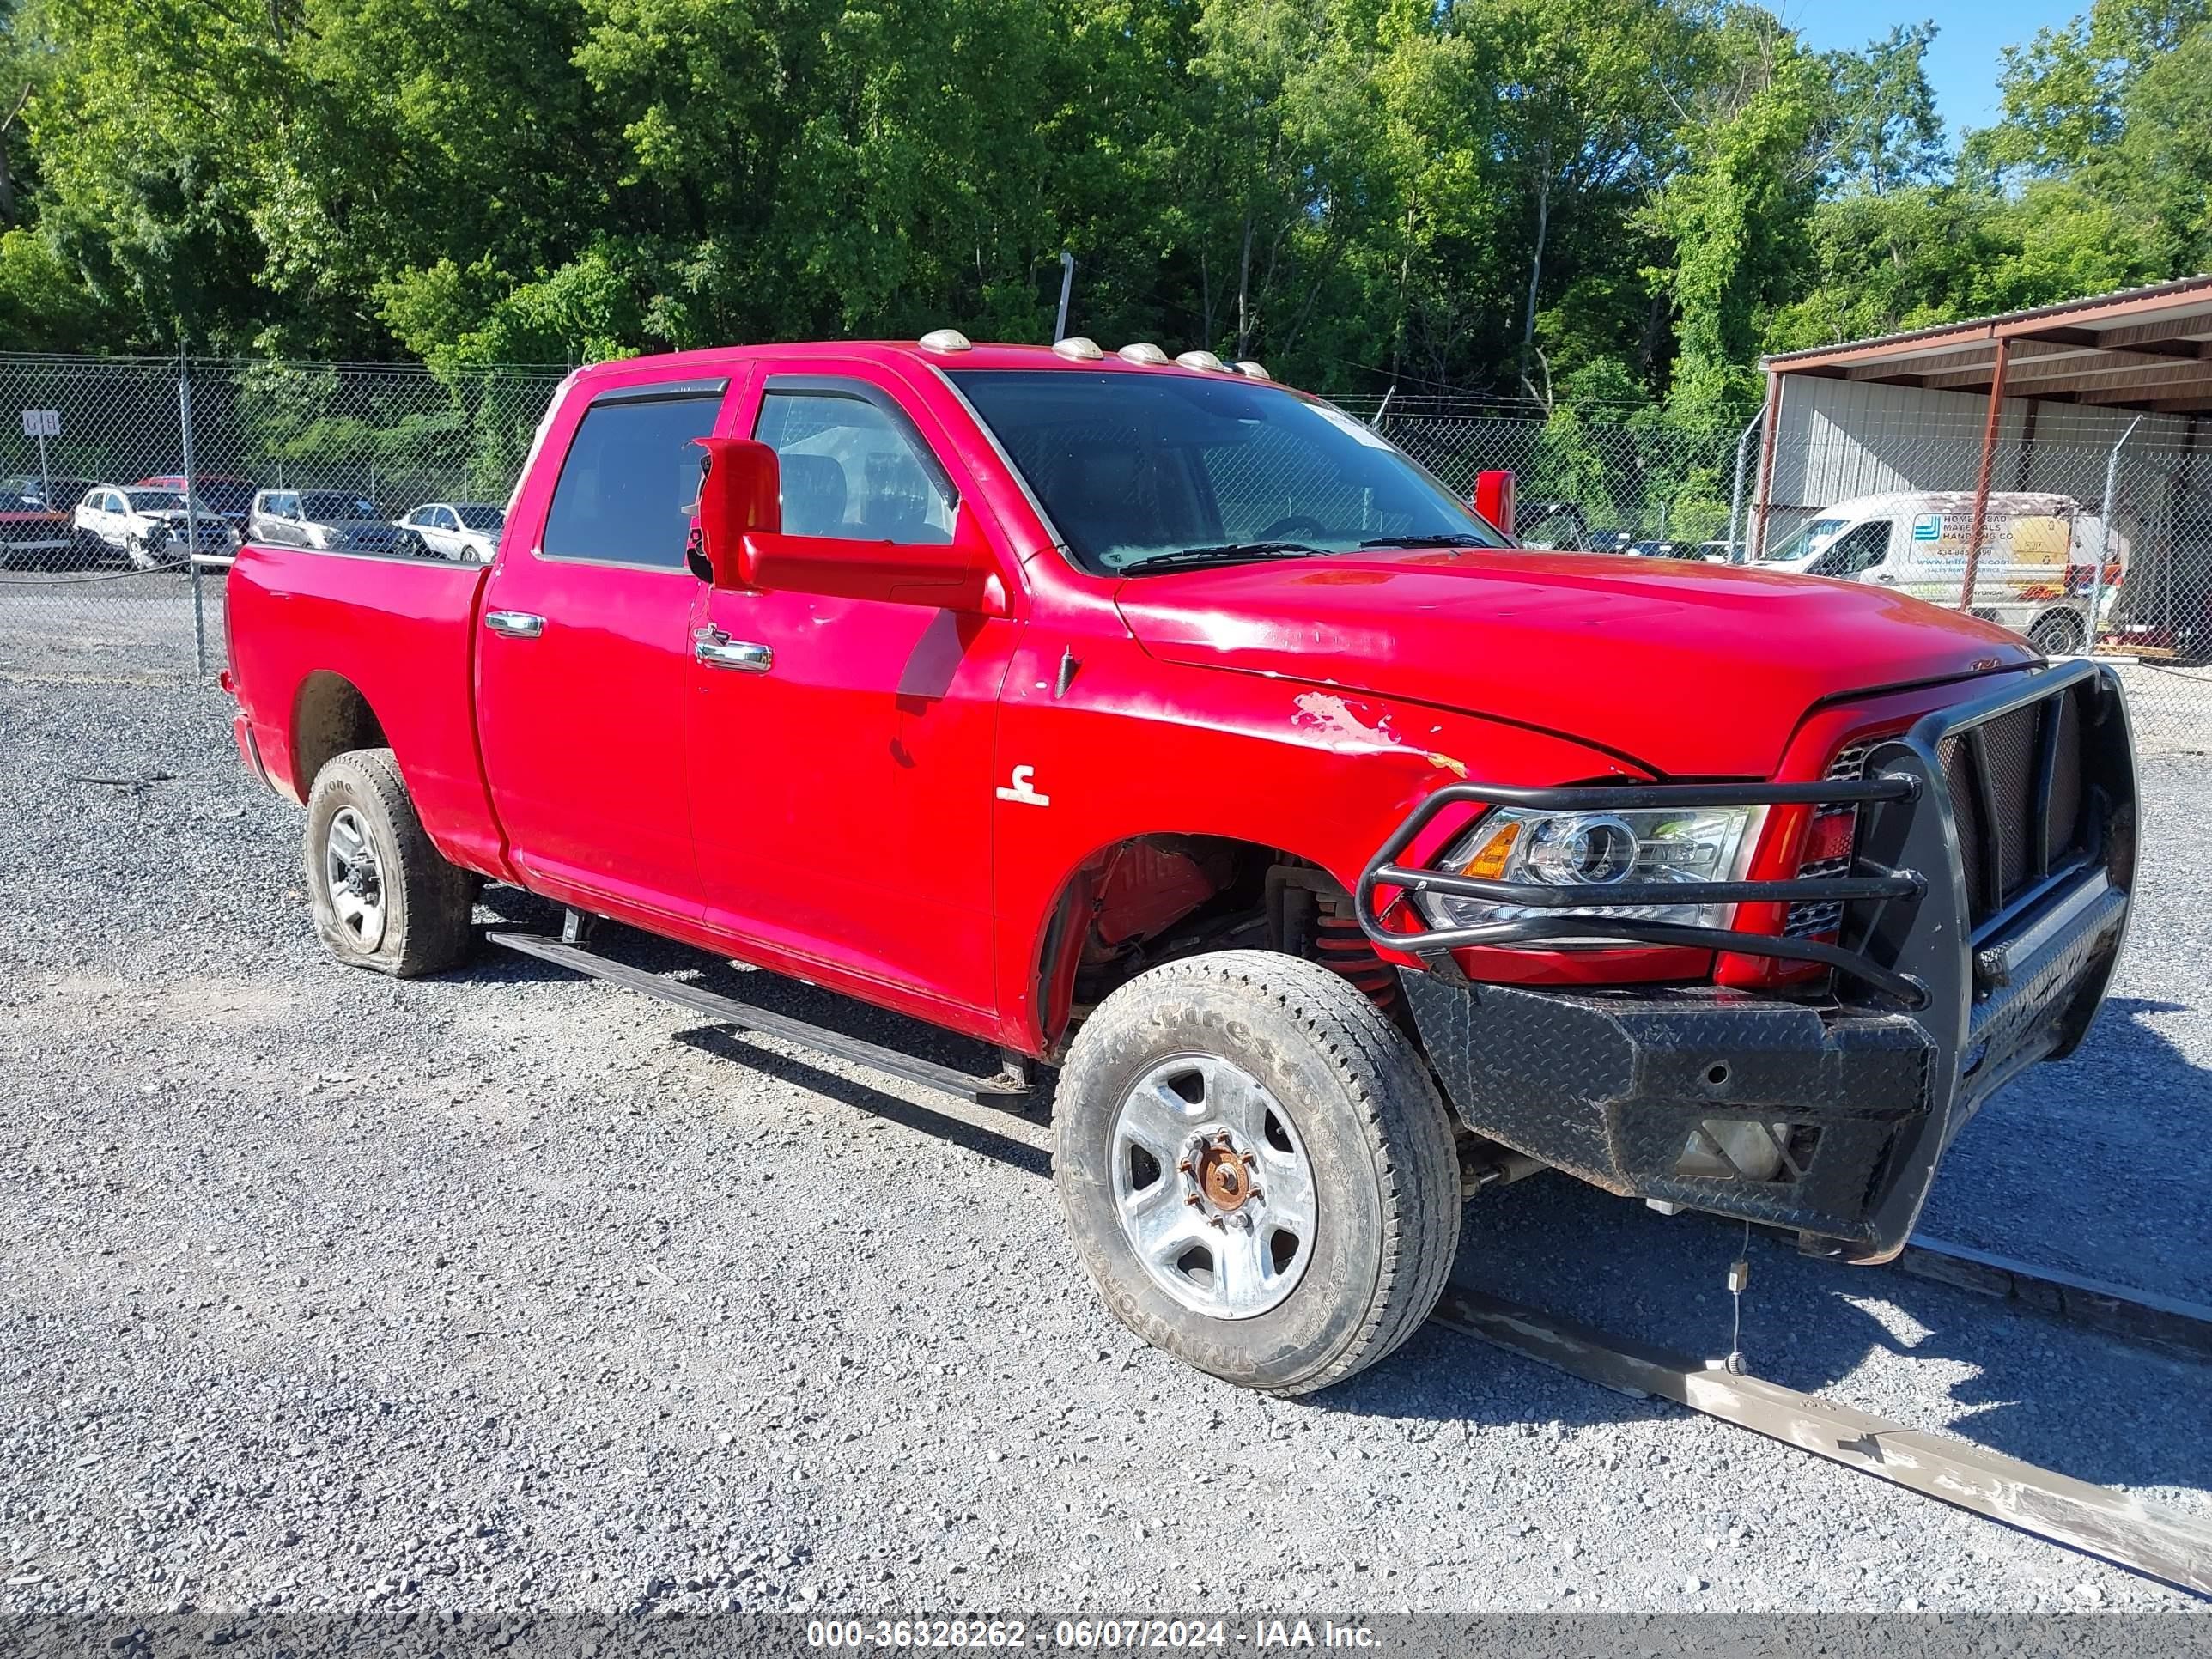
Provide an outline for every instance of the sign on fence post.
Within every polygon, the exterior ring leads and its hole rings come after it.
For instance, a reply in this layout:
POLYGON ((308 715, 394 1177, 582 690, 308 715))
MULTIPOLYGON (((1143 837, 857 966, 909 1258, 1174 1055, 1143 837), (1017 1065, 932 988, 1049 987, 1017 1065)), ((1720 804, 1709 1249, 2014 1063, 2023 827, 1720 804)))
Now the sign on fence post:
POLYGON ((21 411, 23 435, 38 439, 40 471, 45 503, 51 510, 52 495, 46 441, 48 437, 58 437, 61 430, 60 418, 58 410, 27 409, 21 411))

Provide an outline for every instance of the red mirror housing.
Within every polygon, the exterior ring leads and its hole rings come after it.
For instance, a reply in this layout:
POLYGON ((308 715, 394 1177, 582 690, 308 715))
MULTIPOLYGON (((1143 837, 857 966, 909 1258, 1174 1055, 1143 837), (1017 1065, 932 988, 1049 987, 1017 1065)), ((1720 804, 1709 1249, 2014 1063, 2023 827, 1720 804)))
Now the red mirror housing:
POLYGON ((697 509, 699 543, 693 562, 695 573, 720 588, 760 586, 748 562, 747 538, 757 533, 774 534, 781 530, 780 472, 777 453, 767 445, 742 438, 709 437, 695 441, 707 452, 697 509))
POLYGON ((1506 470, 1486 470, 1479 473, 1472 504, 1477 514, 1509 539, 1514 536, 1515 503, 1515 474, 1506 470))

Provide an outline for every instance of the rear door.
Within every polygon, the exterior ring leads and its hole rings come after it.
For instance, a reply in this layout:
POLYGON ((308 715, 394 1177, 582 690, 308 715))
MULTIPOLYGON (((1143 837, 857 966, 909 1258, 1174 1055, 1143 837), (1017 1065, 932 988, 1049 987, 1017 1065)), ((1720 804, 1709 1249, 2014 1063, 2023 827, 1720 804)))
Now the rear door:
POLYGON ((729 385, 724 378, 680 378, 642 369, 578 388, 556 415, 486 588, 477 623, 477 704, 486 775, 513 860, 539 891, 588 905, 601 898, 651 913, 694 920, 702 913, 692 847, 685 728, 696 580, 684 562, 702 455, 694 441, 714 431, 729 385))
MULTIPOLYGON (((744 667, 711 650, 693 665, 693 817, 710 924, 750 939, 800 973, 826 967, 899 1006, 994 1012, 991 830, 996 702, 1020 624, 918 605, 780 592, 702 589, 698 623, 705 643, 755 647, 744 667)), ((994 540, 997 532, 945 434, 908 398, 896 375, 872 363, 781 358, 736 428, 779 452, 784 530, 854 543, 945 543, 957 513, 980 513, 994 540)))

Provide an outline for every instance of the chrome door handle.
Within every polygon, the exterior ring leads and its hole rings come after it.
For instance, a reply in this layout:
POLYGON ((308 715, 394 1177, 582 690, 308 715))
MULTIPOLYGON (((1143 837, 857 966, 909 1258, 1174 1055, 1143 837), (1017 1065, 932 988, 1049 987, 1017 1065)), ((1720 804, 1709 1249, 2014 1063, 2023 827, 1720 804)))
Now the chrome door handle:
POLYGON ((544 634, 546 620, 543 616, 515 611, 494 611, 484 613, 483 624, 492 631, 506 637, 522 639, 537 639, 544 634))
POLYGON ((695 659, 702 664, 715 667, 757 673, 770 672, 774 663, 773 649, 765 644, 735 641, 718 629, 706 628, 695 631, 695 659))

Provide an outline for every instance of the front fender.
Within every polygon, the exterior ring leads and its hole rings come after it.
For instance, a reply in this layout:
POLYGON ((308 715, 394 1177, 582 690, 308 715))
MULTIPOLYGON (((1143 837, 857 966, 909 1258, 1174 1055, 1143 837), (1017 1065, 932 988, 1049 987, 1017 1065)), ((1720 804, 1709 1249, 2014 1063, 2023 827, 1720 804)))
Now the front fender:
POLYGON ((1033 629, 1016 653, 1002 696, 995 770, 994 874, 1004 1041, 1033 1053, 1049 1046, 1037 975, 1055 908, 1078 869, 1099 849, 1135 836, 1174 834, 1224 837, 1279 849, 1320 866, 1350 890, 1378 847, 1413 805, 1440 787, 1473 776, 1508 777, 1536 784, 1649 777, 1617 757, 1560 737, 1476 716, 1268 675, 1162 662, 1126 641, 1086 641, 1079 668, 1062 680, 1062 641, 1033 629))

